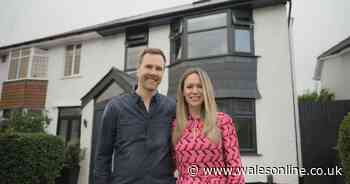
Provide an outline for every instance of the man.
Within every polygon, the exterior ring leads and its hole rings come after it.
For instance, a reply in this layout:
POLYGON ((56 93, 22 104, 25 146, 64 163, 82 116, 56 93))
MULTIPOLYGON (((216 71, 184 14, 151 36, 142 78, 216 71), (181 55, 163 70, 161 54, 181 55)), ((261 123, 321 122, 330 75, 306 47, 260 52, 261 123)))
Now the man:
POLYGON ((160 49, 146 48, 141 54, 136 73, 137 79, 137 84, 136 89, 133 93, 115 97, 108 103, 103 113, 101 130, 96 158, 95 175, 95 184, 175 184, 175 179, 173 176, 173 167, 170 153, 171 143, 171 122, 175 115, 175 101, 157 92, 157 88, 162 79, 165 67, 166 60, 164 54, 160 49))

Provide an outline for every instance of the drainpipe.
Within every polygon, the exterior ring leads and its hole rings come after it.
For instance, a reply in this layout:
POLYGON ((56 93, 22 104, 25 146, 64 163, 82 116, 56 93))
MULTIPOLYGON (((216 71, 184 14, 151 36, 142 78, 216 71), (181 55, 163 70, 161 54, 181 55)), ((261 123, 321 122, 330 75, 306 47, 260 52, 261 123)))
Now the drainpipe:
MULTIPOLYGON (((295 84, 295 72, 294 74, 295 69, 294 65, 295 61, 294 55, 293 32, 292 27, 293 29, 294 20, 291 16, 292 8, 292 0, 288 0, 289 7, 288 18, 288 31, 289 47, 290 67, 290 73, 292 82, 291 85, 292 89, 293 105, 294 126, 294 133, 296 137, 296 150, 297 168, 301 168, 303 164, 302 164, 301 143, 300 135, 299 114, 297 96, 295 84)), ((301 177, 298 172, 299 183, 303 183, 301 177)))

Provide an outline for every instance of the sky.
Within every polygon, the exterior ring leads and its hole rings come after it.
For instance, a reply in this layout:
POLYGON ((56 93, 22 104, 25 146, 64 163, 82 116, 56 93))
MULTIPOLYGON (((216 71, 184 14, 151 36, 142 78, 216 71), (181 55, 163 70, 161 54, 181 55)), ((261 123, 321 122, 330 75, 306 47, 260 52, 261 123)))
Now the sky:
MULTIPOLYGON (((0 0, 0 46, 21 42, 61 33, 112 20, 119 18, 126 17, 154 10, 191 3, 194 0, 150 0, 146 1, 142 0, 113 1, 109 0, 15 0, 0 0)), ((350 0, 293 0, 292 16, 294 17, 293 37, 294 37, 296 87, 298 94, 304 93, 307 89, 314 90, 314 82, 312 79, 317 56, 342 40, 350 36, 350 24, 345 22, 346 17, 350 17, 347 10, 350 10, 350 0)))

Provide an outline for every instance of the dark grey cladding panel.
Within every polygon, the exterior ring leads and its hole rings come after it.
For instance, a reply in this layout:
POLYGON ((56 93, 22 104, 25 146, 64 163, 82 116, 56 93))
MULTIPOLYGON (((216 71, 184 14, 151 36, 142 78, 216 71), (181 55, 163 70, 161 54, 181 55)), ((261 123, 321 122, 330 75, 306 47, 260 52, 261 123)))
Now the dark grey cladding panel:
POLYGON ((225 57, 219 57, 207 59, 188 61, 177 64, 170 67, 169 80, 169 88, 168 95, 175 96, 178 83, 179 79, 186 69, 193 67, 198 67, 203 69, 207 71, 213 83, 214 88, 216 97, 222 98, 227 97, 252 98, 259 98, 260 96, 257 87, 257 59, 250 57, 239 57, 227 56, 225 57))

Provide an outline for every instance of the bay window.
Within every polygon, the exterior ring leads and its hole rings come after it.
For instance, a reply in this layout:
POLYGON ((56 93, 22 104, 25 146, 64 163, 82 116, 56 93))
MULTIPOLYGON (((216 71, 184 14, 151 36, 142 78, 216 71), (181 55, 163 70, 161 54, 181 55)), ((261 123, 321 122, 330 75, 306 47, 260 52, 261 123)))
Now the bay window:
POLYGON ((8 78, 10 80, 16 79, 37 78, 46 78, 47 74, 48 56, 46 51, 41 49, 35 48, 24 48, 22 49, 17 49, 10 52, 9 56, 10 64, 8 78))
POLYGON ((248 9, 231 9, 229 10, 216 12, 209 14, 198 16, 185 18, 184 20, 178 20, 172 23, 171 28, 171 42, 172 52, 171 63, 174 63, 178 60, 186 59, 187 60, 216 56, 231 55, 243 55, 254 56, 253 27, 252 12, 248 9), (179 52, 181 57, 177 57, 179 52), (182 26, 184 30, 182 34, 182 26))

